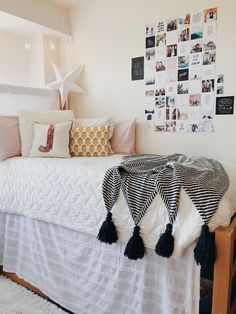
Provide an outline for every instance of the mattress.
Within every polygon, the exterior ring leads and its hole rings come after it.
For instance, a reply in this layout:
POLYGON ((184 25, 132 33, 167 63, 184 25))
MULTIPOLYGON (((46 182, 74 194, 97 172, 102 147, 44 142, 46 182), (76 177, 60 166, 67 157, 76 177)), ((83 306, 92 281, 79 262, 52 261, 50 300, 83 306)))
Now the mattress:
MULTIPOLYGON (((106 214, 102 196, 102 184, 104 175, 107 169, 118 164, 122 161, 122 155, 113 155, 113 156, 97 158, 90 157, 65 159, 41 158, 26 158, 20 157, 8 159, 0 164, 0 211, 8 213, 17 214, 55 224, 91 235, 96 236, 106 214)), ((203 223, 198 212, 184 190, 181 190, 178 214, 174 226, 175 248, 174 257, 181 256, 186 248, 192 244, 199 235, 203 223)), ((160 235, 163 231, 168 220, 167 211, 159 193, 140 222, 143 239, 146 247, 153 249, 160 235)), ((120 242, 127 242, 131 235, 134 225, 125 200, 122 191, 113 210, 115 224, 117 228, 120 242)), ((230 188, 226 193, 220 203, 219 208, 209 224, 212 231, 220 225, 227 226, 234 211, 231 195, 235 195, 235 185, 231 181, 230 188)))
POLYGON ((137 261, 131 261, 123 256, 124 244, 120 243, 111 246, 100 243, 94 236, 49 223, 13 214, 0 214, 0 228, 5 243, 0 249, 4 270, 15 273, 40 289, 53 300, 69 310, 77 314, 109 314, 198 314, 200 286, 200 270, 193 259, 192 248, 187 249, 182 258, 170 259, 164 259, 157 256, 151 249, 147 250, 147 254, 144 259, 137 261))

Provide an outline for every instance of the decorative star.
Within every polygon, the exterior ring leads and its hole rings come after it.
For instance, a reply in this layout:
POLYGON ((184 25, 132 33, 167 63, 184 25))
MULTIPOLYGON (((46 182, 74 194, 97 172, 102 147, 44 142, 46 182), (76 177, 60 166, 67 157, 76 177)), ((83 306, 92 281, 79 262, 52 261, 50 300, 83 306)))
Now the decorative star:
POLYGON ((79 85, 75 83, 76 78, 78 77, 82 70, 83 69, 83 65, 80 66, 68 74, 64 74, 62 70, 56 65, 52 62, 52 64, 56 78, 56 81, 52 82, 53 83, 48 84, 48 87, 52 89, 59 90, 60 97, 61 101, 61 109, 63 110, 67 109, 68 105, 68 95, 70 91, 76 92, 78 93, 85 94, 85 92, 79 85))

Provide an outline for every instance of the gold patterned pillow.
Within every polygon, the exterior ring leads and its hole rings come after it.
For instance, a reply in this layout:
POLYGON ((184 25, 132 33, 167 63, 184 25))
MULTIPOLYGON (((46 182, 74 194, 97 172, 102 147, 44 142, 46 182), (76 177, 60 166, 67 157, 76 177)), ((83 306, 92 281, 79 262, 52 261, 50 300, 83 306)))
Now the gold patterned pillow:
POLYGON ((72 157, 95 157, 108 156, 110 153, 109 130, 109 125, 102 126, 78 127, 73 127, 71 131, 70 144, 70 151, 72 157))

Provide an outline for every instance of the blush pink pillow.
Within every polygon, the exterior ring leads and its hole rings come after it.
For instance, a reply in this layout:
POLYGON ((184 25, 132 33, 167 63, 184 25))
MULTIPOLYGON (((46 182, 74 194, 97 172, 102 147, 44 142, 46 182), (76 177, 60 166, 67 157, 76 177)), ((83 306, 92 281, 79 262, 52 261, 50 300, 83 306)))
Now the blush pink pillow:
POLYGON ((19 124, 18 117, 12 116, 0 116, 0 161, 2 161, 8 158, 21 155, 20 135, 19 130, 19 124))
POLYGON ((113 153, 131 154, 135 154, 135 133, 136 119, 132 119, 132 120, 121 121, 115 123, 114 132, 112 137, 110 141, 113 153))

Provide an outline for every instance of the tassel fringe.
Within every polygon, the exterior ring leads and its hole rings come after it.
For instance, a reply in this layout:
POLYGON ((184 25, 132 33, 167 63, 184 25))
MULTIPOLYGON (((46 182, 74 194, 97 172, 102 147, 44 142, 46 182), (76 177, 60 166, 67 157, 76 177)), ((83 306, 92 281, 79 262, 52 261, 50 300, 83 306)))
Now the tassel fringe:
POLYGON ((156 245, 155 250, 156 254, 160 256, 169 258, 172 254, 174 249, 174 238, 172 234, 172 223, 171 225, 170 223, 166 225, 166 229, 164 233, 162 234, 161 235, 159 240, 156 245))
POLYGON ((125 250, 124 255, 130 259, 135 260, 143 258, 145 254, 145 249, 143 241, 140 235, 140 227, 136 225, 134 228, 132 237, 130 238, 128 242, 125 250))
POLYGON ((112 214, 109 210, 106 217, 106 220, 105 220, 100 228, 97 238, 102 242, 109 244, 111 244, 117 242, 118 238, 116 228, 112 220, 112 214))

